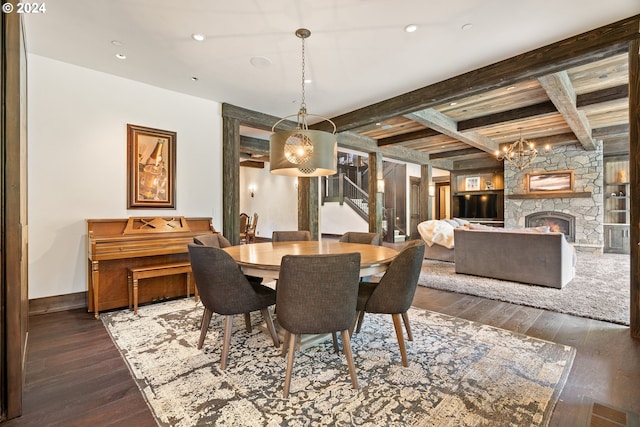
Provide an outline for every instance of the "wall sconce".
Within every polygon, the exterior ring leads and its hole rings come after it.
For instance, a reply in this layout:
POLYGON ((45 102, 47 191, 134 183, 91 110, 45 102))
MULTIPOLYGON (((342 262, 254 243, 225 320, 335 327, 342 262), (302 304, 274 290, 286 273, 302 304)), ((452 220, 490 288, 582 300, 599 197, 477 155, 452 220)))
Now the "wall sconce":
POLYGON ((249 186, 249 190, 251 197, 254 197, 255 192, 256 188, 253 184, 249 186))
POLYGON ((384 179, 378 179, 377 182, 377 192, 380 193, 384 193, 385 191, 385 184, 384 179))

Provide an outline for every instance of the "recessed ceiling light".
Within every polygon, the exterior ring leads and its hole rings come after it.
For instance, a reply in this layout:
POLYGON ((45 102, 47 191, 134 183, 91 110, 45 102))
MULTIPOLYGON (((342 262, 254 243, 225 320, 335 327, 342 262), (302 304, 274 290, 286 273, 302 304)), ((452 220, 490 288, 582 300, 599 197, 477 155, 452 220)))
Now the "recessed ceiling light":
POLYGON ((410 33, 414 32, 418 29, 417 25, 413 24, 408 24, 410 25, 405 26, 404 31, 410 33))
POLYGON ((309 84, 313 82, 313 80, 311 79, 305 79, 304 82, 305 84, 309 84))
POLYGON ((195 33, 191 35, 192 39, 196 41, 204 41, 205 39, 205 35, 199 33, 195 33))
POLYGON ((191 78, 192 82, 193 80, 194 82, 199 80, 199 78, 195 76, 192 76, 191 78))
POLYGON ((510 91, 516 88, 514 87, 516 86, 509 86, 506 90, 510 91))
POLYGON ((374 125, 379 126, 383 125, 382 124, 381 122, 378 122, 374 125))
POLYGON ((461 28, 464 32, 465 31, 469 30, 473 28, 473 25, 470 23, 466 23, 468 24, 464 24, 461 28))
POLYGON ((457 102, 452 102, 448 105, 453 106, 457 105, 457 102))
POLYGON ((112 45, 117 46, 121 46, 124 44, 121 41, 117 40, 112 40, 111 43, 112 45))
POLYGON ((269 67, 272 63, 272 62, 269 58, 260 56, 258 56, 250 58, 250 63, 255 67, 259 69, 264 69, 269 67))
POLYGON ((122 60, 126 59, 126 55, 121 53, 119 53, 115 55, 118 59, 122 60))

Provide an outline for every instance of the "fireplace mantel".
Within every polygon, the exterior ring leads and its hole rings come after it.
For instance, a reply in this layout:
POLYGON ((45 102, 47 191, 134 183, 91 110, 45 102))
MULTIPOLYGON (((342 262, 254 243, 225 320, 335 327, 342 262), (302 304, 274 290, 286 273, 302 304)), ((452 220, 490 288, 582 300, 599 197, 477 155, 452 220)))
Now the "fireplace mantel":
POLYGON ((592 198, 592 192, 583 192, 565 191, 560 192, 538 193, 511 194, 505 196, 506 198, 513 199, 540 199, 563 198, 592 198))

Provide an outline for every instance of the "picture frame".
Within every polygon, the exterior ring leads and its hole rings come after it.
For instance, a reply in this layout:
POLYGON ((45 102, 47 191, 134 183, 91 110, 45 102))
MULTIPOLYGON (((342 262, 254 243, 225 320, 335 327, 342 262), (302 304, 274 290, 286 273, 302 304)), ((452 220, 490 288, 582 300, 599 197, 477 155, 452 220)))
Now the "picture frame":
POLYGON ((127 196, 129 209, 140 208, 175 209, 176 191, 176 142, 177 136, 176 132, 140 126, 127 123, 127 181, 128 185, 127 196))
POLYGON ((480 189, 480 178, 481 177, 478 176, 474 177, 466 177, 465 182, 465 191, 479 191, 480 189))
POLYGON ((528 193, 542 193, 565 192, 570 192, 574 191, 574 172, 570 170, 563 171, 539 172, 527 174, 528 193))

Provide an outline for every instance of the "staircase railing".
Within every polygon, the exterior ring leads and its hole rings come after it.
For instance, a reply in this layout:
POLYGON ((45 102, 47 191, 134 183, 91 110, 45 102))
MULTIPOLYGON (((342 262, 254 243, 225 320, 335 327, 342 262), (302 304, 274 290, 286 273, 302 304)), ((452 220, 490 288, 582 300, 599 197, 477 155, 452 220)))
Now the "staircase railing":
POLYGON ((359 187, 350 179, 344 173, 337 174, 339 175, 326 177, 323 181, 323 203, 328 202, 338 202, 341 204, 346 203, 364 219, 368 221, 369 203, 368 193, 359 187))

